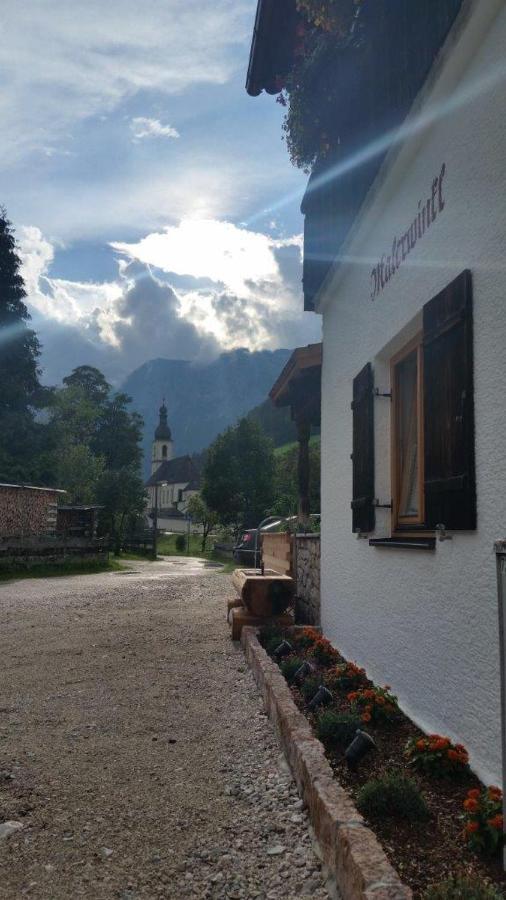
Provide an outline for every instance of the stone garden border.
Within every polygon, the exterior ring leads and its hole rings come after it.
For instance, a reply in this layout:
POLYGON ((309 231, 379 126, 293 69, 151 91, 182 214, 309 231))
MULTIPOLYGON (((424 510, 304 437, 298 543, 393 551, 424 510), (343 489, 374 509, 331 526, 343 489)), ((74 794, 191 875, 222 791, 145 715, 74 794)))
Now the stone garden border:
POLYGON ((310 724, 295 704, 290 689, 278 667, 270 658, 258 641, 258 628, 247 626, 242 629, 241 641, 246 657, 262 695, 266 710, 275 727, 300 793, 307 806, 309 817, 322 851, 323 860, 333 875, 344 900, 412 900, 412 890, 404 885, 388 860, 373 832, 367 827, 346 791, 339 785, 325 756, 323 745, 313 734, 310 724))

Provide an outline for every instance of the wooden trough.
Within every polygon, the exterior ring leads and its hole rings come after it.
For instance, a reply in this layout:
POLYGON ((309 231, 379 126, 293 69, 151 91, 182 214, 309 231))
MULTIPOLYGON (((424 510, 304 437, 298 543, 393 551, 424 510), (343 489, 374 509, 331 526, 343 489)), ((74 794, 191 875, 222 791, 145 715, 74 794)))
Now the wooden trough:
POLYGON ((289 576, 280 574, 272 569, 265 570, 263 575, 259 569, 235 569, 231 580, 239 596, 238 600, 229 602, 228 609, 228 614, 232 627, 232 639, 238 641, 243 625, 260 625, 271 619, 283 625, 292 624, 292 617, 286 611, 293 601, 295 587, 293 579, 289 576))

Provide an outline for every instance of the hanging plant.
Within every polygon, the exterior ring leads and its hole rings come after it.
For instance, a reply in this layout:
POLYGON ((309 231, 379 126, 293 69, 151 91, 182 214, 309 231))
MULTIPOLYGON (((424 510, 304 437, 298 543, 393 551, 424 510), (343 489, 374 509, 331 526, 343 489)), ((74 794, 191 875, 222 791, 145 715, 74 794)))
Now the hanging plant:
POLYGON ((307 20, 311 24, 324 31, 332 33, 346 39, 352 31, 361 5, 364 0, 297 0, 297 9, 307 20))
POLYGON ((282 128, 292 164, 309 172, 317 159, 324 157, 339 144, 339 136, 336 132, 336 105, 343 88, 338 71, 340 49, 360 44, 359 16, 365 0, 297 0, 297 8, 301 17, 297 27, 292 70, 283 83, 279 83, 280 92, 277 101, 287 108, 282 128))

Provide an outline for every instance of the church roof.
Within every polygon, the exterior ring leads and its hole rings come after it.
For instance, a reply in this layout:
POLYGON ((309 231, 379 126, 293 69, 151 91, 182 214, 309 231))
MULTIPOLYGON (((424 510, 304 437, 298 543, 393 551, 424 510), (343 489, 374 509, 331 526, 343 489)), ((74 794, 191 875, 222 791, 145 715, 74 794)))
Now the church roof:
POLYGON ((163 481, 169 484, 188 484, 197 485, 191 489, 198 490, 200 483, 200 477, 197 469, 190 456, 187 455, 164 461, 151 476, 146 483, 147 488, 163 481))
POLYGON ((155 431, 155 440, 164 440, 171 441, 171 431, 167 421, 167 408, 164 402, 163 403, 159 410, 159 423, 155 431))

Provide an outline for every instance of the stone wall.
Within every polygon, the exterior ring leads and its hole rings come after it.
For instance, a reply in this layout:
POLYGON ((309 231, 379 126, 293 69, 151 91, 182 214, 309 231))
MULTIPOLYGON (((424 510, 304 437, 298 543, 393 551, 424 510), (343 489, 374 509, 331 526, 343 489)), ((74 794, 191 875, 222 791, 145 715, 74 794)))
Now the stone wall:
POLYGON ((296 536, 296 561, 297 591, 295 612, 297 624, 320 625, 320 535, 314 534, 296 536))

